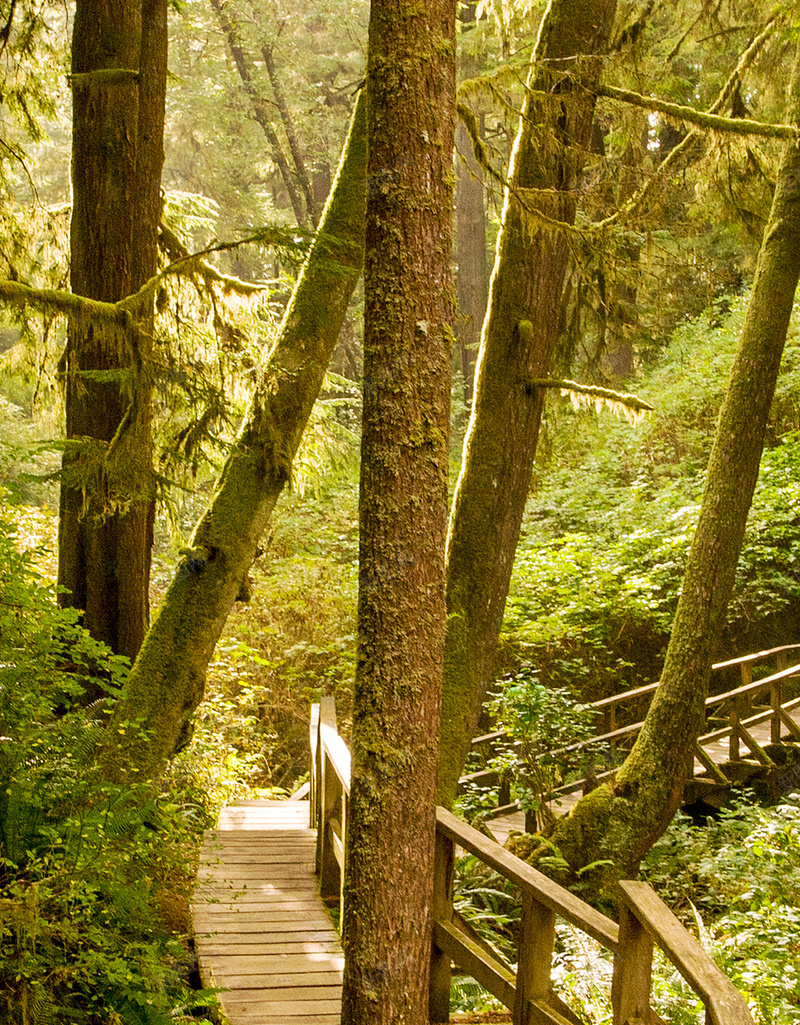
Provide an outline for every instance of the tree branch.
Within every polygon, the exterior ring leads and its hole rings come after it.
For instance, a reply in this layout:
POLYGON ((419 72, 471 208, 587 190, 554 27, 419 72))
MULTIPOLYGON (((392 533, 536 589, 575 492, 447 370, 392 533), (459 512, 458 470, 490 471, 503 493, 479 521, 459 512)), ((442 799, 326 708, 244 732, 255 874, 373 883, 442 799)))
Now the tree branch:
POLYGON ((678 120, 688 122, 702 129, 748 135, 793 140, 800 138, 800 130, 795 126, 787 124, 769 124, 749 119, 731 118, 697 110, 688 106, 674 103, 608 85, 600 85, 597 91, 598 95, 619 100, 649 110, 663 113, 678 120))

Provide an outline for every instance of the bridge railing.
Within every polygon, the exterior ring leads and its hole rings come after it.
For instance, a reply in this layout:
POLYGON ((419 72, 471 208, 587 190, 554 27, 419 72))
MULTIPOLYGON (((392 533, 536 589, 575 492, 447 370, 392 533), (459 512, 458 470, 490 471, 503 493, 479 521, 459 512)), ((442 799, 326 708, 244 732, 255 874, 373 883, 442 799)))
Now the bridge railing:
MULTIPOLYGON (((800 676, 800 664, 788 665, 788 653, 800 651, 800 643, 772 648, 712 665, 713 673, 739 668, 741 685, 706 699, 706 722, 710 729, 697 739, 692 762, 692 777, 696 769, 705 770, 716 784, 729 783, 706 749, 727 737, 729 762, 740 761, 743 746, 747 748, 753 758, 766 767, 774 767, 770 756, 752 735, 752 728, 769 720, 771 743, 779 743, 784 733, 800 742, 800 728, 789 713, 800 705, 800 697, 788 697, 791 682, 800 676), (755 665, 774 658, 777 671, 757 680, 752 679, 755 665)), ((586 791, 597 782, 614 775, 619 747, 628 749, 643 725, 643 719, 618 725, 628 709, 648 705, 659 684, 657 682, 596 701, 586 706, 602 716, 603 726, 598 734, 547 754, 549 758, 565 758, 594 750, 609 752, 610 759, 599 753, 597 760, 605 762, 600 769, 593 761, 591 774, 582 776, 552 790, 547 800, 555 800, 578 791, 586 791)), ((511 800, 507 782, 491 770, 482 770, 463 778, 462 783, 498 787, 498 806, 488 817, 506 814, 519 806, 511 800)), ((497 731, 478 738, 472 743, 491 747, 505 736, 497 731)))
MULTIPOLYGON (((561 919, 597 941, 613 955, 613 977, 610 996, 613 1009, 613 1025, 664 1025, 650 1006, 653 949, 658 946, 705 1005, 707 1025, 754 1025, 744 998, 646 883, 623 881, 619 884, 620 921, 619 925, 443 808, 437 809, 433 907, 434 924, 430 979, 430 1022, 448 1022, 452 965, 471 976, 511 1011, 514 1025, 583 1025, 553 988, 552 973, 557 920, 561 919), (457 851, 466 851, 514 885, 522 909, 516 967, 505 962, 454 910, 453 887, 457 851)), ((336 730, 333 699, 325 698, 311 711, 311 818, 318 831, 317 863, 323 897, 340 903, 346 853, 346 824, 350 774, 350 754, 336 730)))

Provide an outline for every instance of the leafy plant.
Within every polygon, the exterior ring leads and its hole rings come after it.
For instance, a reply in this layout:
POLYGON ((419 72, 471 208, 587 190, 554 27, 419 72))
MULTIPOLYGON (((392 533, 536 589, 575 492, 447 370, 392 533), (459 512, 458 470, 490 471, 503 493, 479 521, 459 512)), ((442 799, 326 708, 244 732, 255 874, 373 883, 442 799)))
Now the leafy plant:
POLYGON ((543 817, 550 793, 574 772, 586 768, 587 760, 593 756, 568 748, 592 735, 596 717, 594 711, 576 702, 574 694, 564 689, 549 688, 540 682, 538 672, 532 666, 524 666, 504 682, 502 687, 486 705, 498 729, 504 731, 505 737, 497 743, 497 752, 488 765, 510 779, 512 793, 525 811, 543 817))
POLYGON ((128 664, 88 636, 74 611, 57 608, 54 590, 35 574, 32 553, 16 548, 12 523, 0 523, 0 938, 0 1021, 15 1025, 53 1021, 153 1025, 186 1019, 210 1000, 212 995, 195 993, 188 982, 189 953, 173 932, 186 932, 193 854, 198 838, 196 823, 184 814, 185 801, 146 785, 123 787, 107 783, 93 768, 92 757, 103 731, 104 702, 85 709, 79 702, 87 684, 113 697, 124 684, 128 664))

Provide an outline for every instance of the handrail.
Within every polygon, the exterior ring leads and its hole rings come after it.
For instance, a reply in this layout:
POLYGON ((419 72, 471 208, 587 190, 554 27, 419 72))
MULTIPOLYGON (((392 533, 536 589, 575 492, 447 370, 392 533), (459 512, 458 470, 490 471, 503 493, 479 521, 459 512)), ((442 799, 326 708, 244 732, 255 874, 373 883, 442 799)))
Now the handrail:
MULTIPOLYGON (((800 643, 780 646, 714 664, 712 672, 739 666, 743 684, 723 693, 709 696, 705 702, 706 713, 729 702, 728 725, 704 733, 697 740, 700 750, 695 754, 702 768, 708 770, 709 757, 702 749, 725 737, 729 738, 729 761, 740 761, 740 744, 744 743, 762 765, 772 766, 772 760, 748 732, 748 727, 770 719, 770 738, 772 743, 780 743, 783 729, 788 730, 794 740, 800 740, 800 729, 786 713, 797 705, 797 699, 784 700, 783 686, 787 680, 800 676, 800 663, 787 667, 787 653, 800 649, 800 643), (779 671, 757 680, 752 679, 753 665, 759 661, 776 656, 779 671), (769 690, 769 708, 753 716, 746 716, 755 696, 769 690)), ((644 724, 644 720, 617 727, 617 711, 622 705, 653 695, 660 681, 590 703, 586 708, 605 713, 604 732, 546 753, 549 759, 579 752, 601 745, 609 745, 613 752, 616 742, 638 733, 644 724)), ((613 774, 615 768, 607 764, 602 771, 593 770, 591 783, 586 777, 552 789, 548 800, 588 787, 600 778, 613 774)), ((461 780, 492 786, 496 776, 490 769, 472 773, 461 780)), ((502 806, 489 815, 506 814, 519 805, 510 801, 507 781, 503 781, 503 793, 498 803, 502 806)), ((478 738, 476 743, 487 744, 502 739, 504 733, 497 731, 478 738)), ((693 760, 693 776, 696 768, 693 760)))
POLYGON ((624 901, 620 932, 627 939, 635 935, 639 947, 644 937, 636 934, 645 933, 651 944, 657 944, 674 966, 700 996, 706 1007, 708 1025, 749 1025, 753 1020, 747 1004, 742 995, 719 969, 693 936, 689 933, 653 890, 646 884, 638 881, 624 880, 618 884, 624 901))
MULTIPOLYGON (((613 1025, 657 1024, 662 1020, 650 1008, 652 949, 658 945, 707 1007, 707 1025, 754 1025, 743 998, 647 884, 624 880, 619 887, 621 918, 618 924, 442 807, 437 809, 429 1011, 431 1021, 448 1022, 452 964, 469 974, 511 1010, 514 1025, 569 1025, 579 1020, 553 989, 551 977, 557 917, 589 935, 614 955, 612 990, 613 1025), (519 895, 522 916, 516 968, 508 964, 458 915, 452 905, 456 849, 466 850, 514 885, 519 895)), ((337 732, 334 699, 325 697, 311 715, 311 818, 318 830, 317 866, 323 898, 337 901, 344 915, 341 898, 350 779, 350 754, 337 732)))

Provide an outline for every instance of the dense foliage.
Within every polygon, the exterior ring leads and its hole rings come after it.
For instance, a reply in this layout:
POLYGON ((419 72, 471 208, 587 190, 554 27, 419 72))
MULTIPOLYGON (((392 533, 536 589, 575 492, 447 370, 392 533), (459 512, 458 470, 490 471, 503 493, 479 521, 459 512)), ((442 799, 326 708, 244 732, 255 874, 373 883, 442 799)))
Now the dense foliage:
MULTIPOLYGON (((550 405, 547 452, 540 461, 517 562, 506 616, 507 656, 535 662, 545 682, 571 688, 589 701, 657 679, 679 591, 685 559, 696 519, 713 428, 747 302, 745 293, 681 326, 662 355, 635 383, 636 391, 653 404, 656 411, 638 426, 612 420, 607 413, 570 408, 564 401, 550 405)), ((800 486, 800 382, 797 375, 800 347, 795 320, 787 346, 757 488, 741 558, 725 636, 719 639, 718 659, 792 640, 800 596, 798 568, 798 490, 800 486)))
POLYGON ((3 520, 0 533, 0 1021, 15 1025, 73 1021, 141 1025, 188 1019, 214 997, 192 990, 190 951, 186 945, 188 896, 199 829, 208 822, 205 806, 186 795, 146 786, 124 789, 107 783, 91 767, 92 754, 103 728, 103 703, 86 709, 79 703, 86 683, 100 685, 112 700, 124 683, 128 664, 95 642, 79 624, 75 611, 58 609, 53 588, 36 572, 33 551, 19 550, 13 521, 3 520))

